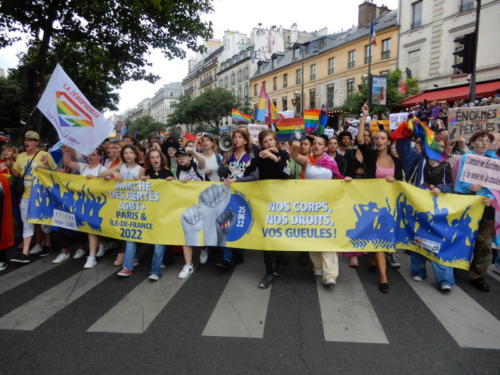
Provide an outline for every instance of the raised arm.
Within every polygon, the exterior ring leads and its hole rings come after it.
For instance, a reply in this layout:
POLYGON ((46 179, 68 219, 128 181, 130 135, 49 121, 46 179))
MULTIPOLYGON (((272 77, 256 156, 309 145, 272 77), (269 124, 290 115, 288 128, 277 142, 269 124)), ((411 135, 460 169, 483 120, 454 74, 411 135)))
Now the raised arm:
POLYGON ((188 152, 198 161, 198 165, 200 169, 205 169, 206 165, 205 159, 202 154, 197 153, 195 149, 192 147, 187 147, 186 150, 188 152))
POLYGON ((365 103, 362 107, 362 113, 359 124, 357 136, 357 141, 358 145, 363 145, 364 143, 363 133, 364 134, 366 120, 369 114, 369 109, 367 104, 365 103))
POLYGON ((292 159, 296 161, 299 164, 304 167, 306 167, 309 162, 309 159, 305 156, 300 154, 299 152, 300 144, 297 140, 292 143, 291 150, 291 155, 292 159))
POLYGON ((79 172, 80 171, 80 167, 79 163, 72 161, 71 158, 72 149, 71 148, 67 146, 63 146, 62 148, 64 165, 71 169, 71 170, 79 172))

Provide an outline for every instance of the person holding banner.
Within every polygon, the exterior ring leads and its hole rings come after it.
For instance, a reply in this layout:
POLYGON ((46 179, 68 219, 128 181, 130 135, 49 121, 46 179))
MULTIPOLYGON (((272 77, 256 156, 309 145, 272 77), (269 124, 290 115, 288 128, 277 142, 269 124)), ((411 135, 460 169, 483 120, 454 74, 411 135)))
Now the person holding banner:
MULTIPOLYGON (((366 144, 363 131, 365 127, 366 120, 369 114, 369 109, 366 103, 362 108, 362 115, 360 119, 360 130, 357 136, 358 145, 363 157, 364 170, 366 178, 384 178, 387 182, 392 182, 396 180, 402 180, 403 175, 401 166, 399 160, 390 153, 390 149, 391 141, 389 135, 384 129, 377 132, 374 138, 375 149, 366 144)), ((389 288, 387 272, 386 258, 384 252, 375 252, 370 264, 370 268, 378 267, 379 275, 379 290, 383 293, 389 293, 389 288)))
MULTIPOLYGON (((49 153, 38 149, 40 138, 39 134, 34 131, 27 131, 24 137, 24 145, 25 151, 17 156, 15 163, 10 159, 6 161, 6 165, 12 175, 21 178, 24 188, 20 204, 21 217, 23 225, 23 246, 22 253, 17 257, 10 259, 11 262, 26 264, 31 262, 29 255, 31 240, 34 234, 35 225, 28 222, 28 213, 29 199, 33 182, 34 175, 33 171, 38 167, 46 167, 52 169, 56 169, 57 165, 49 153)), ((42 224, 42 231, 46 234, 50 233, 50 227, 42 224)), ((48 249, 41 249, 40 256, 48 255, 48 249)))
MULTIPOLYGON (((458 170, 458 177, 455 182, 455 192, 462 194, 473 194, 483 196, 483 201, 485 208, 478 230, 478 234, 473 249, 473 258, 469 273, 470 282, 477 290, 488 293, 490 289, 484 278, 487 274, 492 255, 491 249, 492 239, 495 232, 495 210, 492 206, 495 197, 489 189, 479 185, 466 183, 461 180, 462 176, 462 171, 469 152, 460 157, 455 166, 458 170)), ((472 148, 472 154, 495 159, 498 159, 497 155, 490 148, 491 144, 494 140, 494 135, 488 132, 481 131, 475 133, 471 136, 470 141, 472 148)))
MULTIPOLYGON (((305 179, 331 179, 333 178, 344 179, 334 159, 327 154, 328 146, 328 138, 324 135, 320 135, 314 139, 312 146, 312 155, 307 157, 299 153, 300 144, 297 140, 292 143, 291 156, 296 161, 302 166, 305 179)), ((309 255, 313 264, 315 276, 322 276, 322 282, 325 287, 330 287, 336 284, 336 280, 339 272, 338 257, 336 252, 310 252, 309 255)))
MULTIPOLYGON (((88 157, 88 164, 75 162, 71 160, 70 154, 71 150, 69 147, 63 147, 63 160, 65 166, 85 177, 90 178, 100 177, 102 172, 106 171, 106 167, 103 166, 100 161, 104 154, 103 150, 99 148, 90 153, 88 157)), ((97 235, 93 234, 88 234, 89 248, 89 255, 83 268, 88 269, 92 268, 97 265, 96 255, 99 244, 99 239, 97 235)), ((70 255, 67 247, 63 247, 59 255, 55 259, 53 263, 57 264, 69 259, 70 255)))

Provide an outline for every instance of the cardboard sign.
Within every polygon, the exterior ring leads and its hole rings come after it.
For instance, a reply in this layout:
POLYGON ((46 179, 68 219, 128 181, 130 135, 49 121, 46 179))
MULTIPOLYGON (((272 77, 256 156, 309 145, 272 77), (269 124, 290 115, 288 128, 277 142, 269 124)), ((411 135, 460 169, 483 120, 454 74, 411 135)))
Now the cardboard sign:
POLYGON ((266 125, 260 124, 249 124, 247 125, 250 136, 256 143, 257 144, 259 143, 258 139, 259 133, 263 130, 268 129, 270 128, 266 125))
POLYGON ((407 121, 409 113, 407 112, 403 112, 399 113, 391 113, 389 116, 390 128, 391 130, 395 130, 399 125, 401 123, 405 121, 407 121))
POLYGON ((468 141, 473 134, 480 131, 487 131, 494 134, 500 134, 500 105, 495 105, 491 106, 468 107, 460 108, 450 108, 448 112, 448 128, 450 140, 456 140, 463 137, 467 143, 468 141))
POLYGON ((467 156, 460 178, 460 181, 483 186, 495 190, 500 190, 500 160, 490 158, 472 154, 467 156))
POLYGON ((380 129, 382 126, 384 131, 390 132, 390 120, 372 120, 370 124, 370 131, 373 137, 377 132, 378 132, 382 129, 380 129))

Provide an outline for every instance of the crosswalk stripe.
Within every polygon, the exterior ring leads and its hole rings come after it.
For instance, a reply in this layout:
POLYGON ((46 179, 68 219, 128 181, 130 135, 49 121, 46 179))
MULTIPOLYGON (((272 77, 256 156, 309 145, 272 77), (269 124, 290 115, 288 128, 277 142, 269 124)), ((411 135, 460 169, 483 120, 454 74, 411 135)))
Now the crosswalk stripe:
POLYGON ((113 273, 116 272, 116 268, 109 262, 101 261, 94 269, 83 270, 75 274, 52 288, 41 294, 7 314, 0 318, 0 329, 25 330, 33 330, 54 315, 70 304, 103 281, 113 273))
POLYGON ((113 307, 90 327, 87 331, 94 332, 131 333, 140 334, 145 332, 149 326, 182 286, 187 279, 179 279, 175 270, 170 270, 157 281, 153 283, 147 279, 142 282, 129 293, 117 304, 113 307))
POLYGON ((411 287, 432 312, 458 344, 461 348, 500 349, 500 322, 490 313, 460 288, 456 285, 450 294, 445 296, 438 290, 434 284, 433 276, 429 275, 428 279, 422 282, 416 282, 411 279, 410 270, 410 256, 402 256, 401 263, 401 273, 411 287))
POLYGON ((493 271, 494 266, 495 265, 491 264, 488 271, 488 274, 495 279, 500 282, 500 275, 494 272, 493 271))
POLYGON ((263 290, 258 288, 257 285, 259 276, 264 274, 264 264, 260 252, 246 252, 245 257, 245 262, 237 267, 234 271, 223 292, 203 332, 203 336, 238 337, 263 338, 266 315, 271 291, 271 287, 263 290))
POLYGON ((27 265, 20 266, 20 268, 0 277, 0 294, 2 294, 37 277, 42 274, 58 266, 58 265, 52 263, 53 258, 48 259, 48 257, 33 262, 27 265))
POLYGON ((348 267, 344 259, 339 258, 339 277, 337 285, 329 289, 325 289, 322 285, 321 278, 317 278, 317 287, 324 332, 325 341, 348 342, 389 344, 389 340, 386 336, 381 324, 356 271, 348 267))

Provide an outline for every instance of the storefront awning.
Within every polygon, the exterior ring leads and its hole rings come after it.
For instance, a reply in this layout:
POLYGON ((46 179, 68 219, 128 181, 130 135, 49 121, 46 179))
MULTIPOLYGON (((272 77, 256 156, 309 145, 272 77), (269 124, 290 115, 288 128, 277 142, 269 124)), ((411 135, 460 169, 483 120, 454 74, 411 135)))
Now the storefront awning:
MULTIPOLYGON (((435 100, 442 100, 453 101, 469 97, 469 85, 432 91, 425 92, 408 98, 403 102, 403 106, 410 106, 422 103, 425 99, 429 102, 435 100)), ((493 81, 495 82, 482 83, 476 84, 476 97, 481 97, 493 95, 500 93, 500 81, 493 81)))

